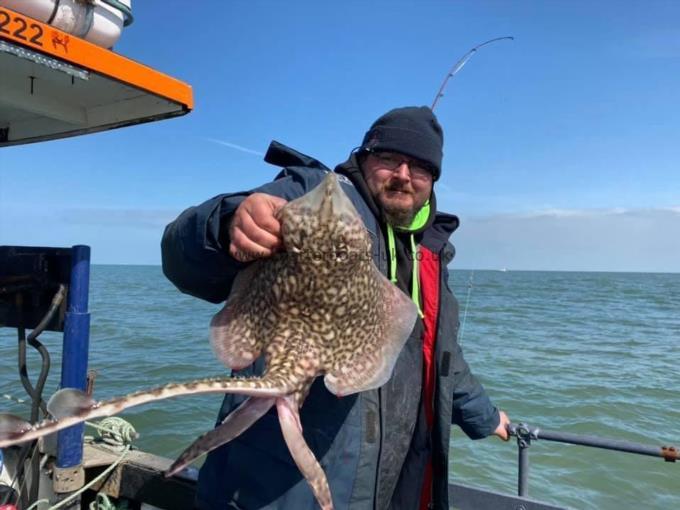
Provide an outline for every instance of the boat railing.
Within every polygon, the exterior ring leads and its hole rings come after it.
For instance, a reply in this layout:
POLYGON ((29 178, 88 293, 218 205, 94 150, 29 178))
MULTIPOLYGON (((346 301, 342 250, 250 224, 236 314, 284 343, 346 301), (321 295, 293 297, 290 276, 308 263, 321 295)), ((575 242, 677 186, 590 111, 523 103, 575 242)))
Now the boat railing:
POLYGON ((488 509, 501 510, 564 510, 561 507, 530 499, 528 493, 530 465, 529 460, 529 449, 533 442, 541 440, 635 454, 660 458, 669 463, 674 463, 680 459, 680 449, 673 446, 652 446, 630 441, 597 436, 546 430, 523 423, 515 424, 511 423, 508 427, 509 435, 517 439, 518 453, 518 467, 517 496, 510 495, 456 483, 449 484, 449 496, 454 508, 461 510, 484 510, 488 509))
POLYGON ((532 441, 542 440, 609 450, 613 451, 630 453, 661 458, 667 462, 675 462, 680 459, 680 450, 673 446, 651 446, 625 440, 618 440, 596 436, 546 430, 521 423, 517 425, 511 423, 508 430, 511 435, 517 438, 518 452, 518 496, 527 496, 528 492, 529 462, 529 451, 532 441))

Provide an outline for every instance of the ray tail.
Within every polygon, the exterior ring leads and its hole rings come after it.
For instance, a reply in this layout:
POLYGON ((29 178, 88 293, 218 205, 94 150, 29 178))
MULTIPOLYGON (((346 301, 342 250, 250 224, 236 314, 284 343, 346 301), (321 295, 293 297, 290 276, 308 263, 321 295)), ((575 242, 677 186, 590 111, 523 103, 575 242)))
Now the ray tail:
POLYGON ((322 510, 333 510, 333 505, 329 487, 326 476, 318 461, 304 439, 300 424, 298 408, 292 395, 276 399, 276 405, 284 439, 295 462, 310 486, 314 495, 322 510))
POLYGON ((21 418, 6 414, 0 415, 0 448, 36 439, 88 420, 116 415, 129 408, 174 397, 212 393, 223 393, 240 394, 257 397, 276 397, 285 395, 292 391, 292 385, 279 377, 264 377, 262 378, 212 378, 183 383, 174 383, 148 390, 144 390, 110 400, 98 402, 93 400, 86 393, 72 389, 64 389, 55 393, 48 404, 49 411, 57 419, 48 419, 28 428, 21 418))

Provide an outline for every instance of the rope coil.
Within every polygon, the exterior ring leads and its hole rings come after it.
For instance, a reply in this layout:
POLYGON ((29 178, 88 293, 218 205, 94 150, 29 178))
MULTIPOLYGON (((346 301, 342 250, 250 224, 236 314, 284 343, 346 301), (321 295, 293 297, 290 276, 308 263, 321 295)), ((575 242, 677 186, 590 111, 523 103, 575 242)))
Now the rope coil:
POLYGON ((126 446, 130 444, 139 437, 139 436, 132 424, 121 418, 116 416, 106 418, 95 424, 90 422, 89 425, 97 429, 99 435, 105 443, 115 446, 126 446))

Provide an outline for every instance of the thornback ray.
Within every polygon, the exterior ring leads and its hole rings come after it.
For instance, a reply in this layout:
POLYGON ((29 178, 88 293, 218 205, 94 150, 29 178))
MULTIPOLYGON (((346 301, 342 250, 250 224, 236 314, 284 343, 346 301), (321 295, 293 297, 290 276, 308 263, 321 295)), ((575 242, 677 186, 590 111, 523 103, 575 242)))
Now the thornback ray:
POLYGON ((244 394, 250 398, 226 417, 221 425, 197 439, 172 466, 169 474, 175 473, 194 459, 240 435, 272 407, 276 407, 283 436, 290 453, 323 510, 333 509, 331 490, 322 467, 303 438, 299 411, 315 378, 323 375, 326 388, 335 395, 343 396, 380 387, 389 379, 399 354, 409 336, 417 317, 417 310, 413 302, 382 275, 373 263, 370 237, 360 217, 334 173, 328 173, 323 182, 308 193, 288 203, 277 212, 284 249, 273 256, 254 261, 237 275, 224 308, 211 320, 210 337, 215 355, 228 367, 237 370, 248 366, 263 355, 266 369, 261 377, 209 379, 163 386, 98 403, 78 390, 60 390, 48 404, 52 418, 27 428, 26 422, 10 415, 0 415, 0 447, 35 439, 86 420, 116 414, 130 407, 178 396, 208 393, 244 394))

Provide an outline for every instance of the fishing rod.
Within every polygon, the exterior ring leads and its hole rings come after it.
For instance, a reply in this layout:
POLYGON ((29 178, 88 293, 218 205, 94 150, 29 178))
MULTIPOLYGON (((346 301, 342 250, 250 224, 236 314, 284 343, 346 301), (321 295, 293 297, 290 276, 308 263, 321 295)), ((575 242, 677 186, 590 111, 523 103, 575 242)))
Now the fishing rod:
POLYGON ((431 107, 433 112, 439 100, 444 94, 444 90, 450 78, 454 76, 467 62, 472 56, 475 53, 482 47, 497 41, 506 40, 514 40, 514 36, 505 36, 488 40, 474 47, 459 59, 449 72, 442 83, 435 97, 431 107))

